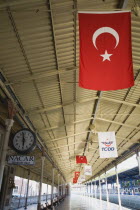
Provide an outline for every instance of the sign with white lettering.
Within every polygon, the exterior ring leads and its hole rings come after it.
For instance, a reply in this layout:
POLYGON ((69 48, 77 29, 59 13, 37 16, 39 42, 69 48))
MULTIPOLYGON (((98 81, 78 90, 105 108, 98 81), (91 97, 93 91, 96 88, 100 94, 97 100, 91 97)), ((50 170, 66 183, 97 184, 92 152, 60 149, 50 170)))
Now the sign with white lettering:
POLYGON ((14 156, 10 155, 12 156, 8 156, 8 162, 7 160, 8 164, 17 165, 34 165, 35 163, 35 157, 33 156, 14 156))

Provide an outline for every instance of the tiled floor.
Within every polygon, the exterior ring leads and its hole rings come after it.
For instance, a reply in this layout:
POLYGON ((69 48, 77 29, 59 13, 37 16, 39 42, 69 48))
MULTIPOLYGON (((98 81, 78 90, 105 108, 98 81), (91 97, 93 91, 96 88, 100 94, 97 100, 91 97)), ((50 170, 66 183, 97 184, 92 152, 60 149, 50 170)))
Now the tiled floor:
MULTIPOLYGON (((115 204, 111 203, 110 204, 109 208, 107 208, 107 203, 106 201, 102 201, 100 204, 100 200, 93 198, 77 195, 74 194, 69 197, 65 197, 67 198, 57 207, 55 207, 55 210, 119 210, 119 206, 115 204)), ((37 209, 37 205, 32 205, 27 207, 28 210, 35 210, 37 209)), ((128 210, 128 208, 121 207, 123 208, 120 210, 128 210)), ((22 209, 24 208, 20 209, 18 210, 24 210, 22 209)))
MULTIPOLYGON (((71 197, 67 197, 64 202, 59 205, 60 206, 55 209, 60 210, 118 210, 119 208, 119 206, 115 204, 111 203, 110 204, 109 208, 107 208, 107 202, 102 200, 100 204, 100 200, 93 198, 77 195, 73 194, 75 195, 71 195, 71 197)), ((122 207, 122 210, 128 210, 128 208, 126 208, 122 207)))

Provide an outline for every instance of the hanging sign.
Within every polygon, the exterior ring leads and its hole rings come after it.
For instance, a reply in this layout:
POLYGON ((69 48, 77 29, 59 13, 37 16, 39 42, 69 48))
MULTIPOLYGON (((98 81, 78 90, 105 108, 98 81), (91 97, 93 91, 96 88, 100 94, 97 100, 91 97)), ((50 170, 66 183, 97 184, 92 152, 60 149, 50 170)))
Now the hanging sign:
POLYGON ((118 157, 117 149, 116 145, 116 141, 115 132, 98 132, 99 148, 100 154, 100 158, 107 158, 118 157))
POLYGON ((81 175, 78 180, 80 180, 80 182, 86 181, 85 180, 85 175, 81 175))
POLYGON ((8 155, 8 162, 7 160, 8 164, 17 165, 34 165, 35 163, 35 157, 33 156, 14 156, 10 155, 9 157, 8 155))
POLYGON ((92 173, 92 166, 88 165, 85 165, 84 170, 84 174, 86 175, 90 175, 91 177, 92 173))

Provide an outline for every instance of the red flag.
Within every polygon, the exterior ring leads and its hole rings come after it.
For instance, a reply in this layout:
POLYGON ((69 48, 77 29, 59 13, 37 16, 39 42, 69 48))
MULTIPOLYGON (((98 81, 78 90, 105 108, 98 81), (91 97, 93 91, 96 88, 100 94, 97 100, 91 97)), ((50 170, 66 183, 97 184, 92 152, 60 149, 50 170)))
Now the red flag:
POLYGON ((86 156, 76 156, 76 163, 86 163, 87 165, 87 160, 86 156))
POLYGON ((79 13, 79 22, 80 44, 80 67, 79 82, 79 86, 83 88, 95 90, 114 90, 128 88, 134 85, 133 69, 132 62, 131 36, 131 12, 123 12, 99 13, 79 13))
POLYGON ((73 178, 73 183, 77 183, 77 178, 73 178))
POLYGON ((75 172, 75 178, 79 178, 80 174, 80 172, 75 172))

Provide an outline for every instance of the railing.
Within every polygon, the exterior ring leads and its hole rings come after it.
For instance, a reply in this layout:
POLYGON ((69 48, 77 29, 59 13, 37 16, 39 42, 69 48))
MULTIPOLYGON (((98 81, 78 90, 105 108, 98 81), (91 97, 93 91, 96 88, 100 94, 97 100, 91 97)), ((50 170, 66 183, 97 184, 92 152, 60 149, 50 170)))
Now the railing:
MULTIPOLYGON (((25 206, 25 199, 27 198, 23 197, 19 198, 20 197, 13 197, 12 200, 10 208, 11 210, 15 210, 19 208, 21 208, 25 206)), ((38 202, 38 196, 29 196, 27 201, 27 205, 37 204, 38 202)), ((41 201, 45 203, 46 202, 50 203, 51 201, 51 194, 47 194, 49 195, 42 195, 41 197, 41 201)), ((53 197, 53 199, 57 197, 57 194, 54 194, 53 197)))

